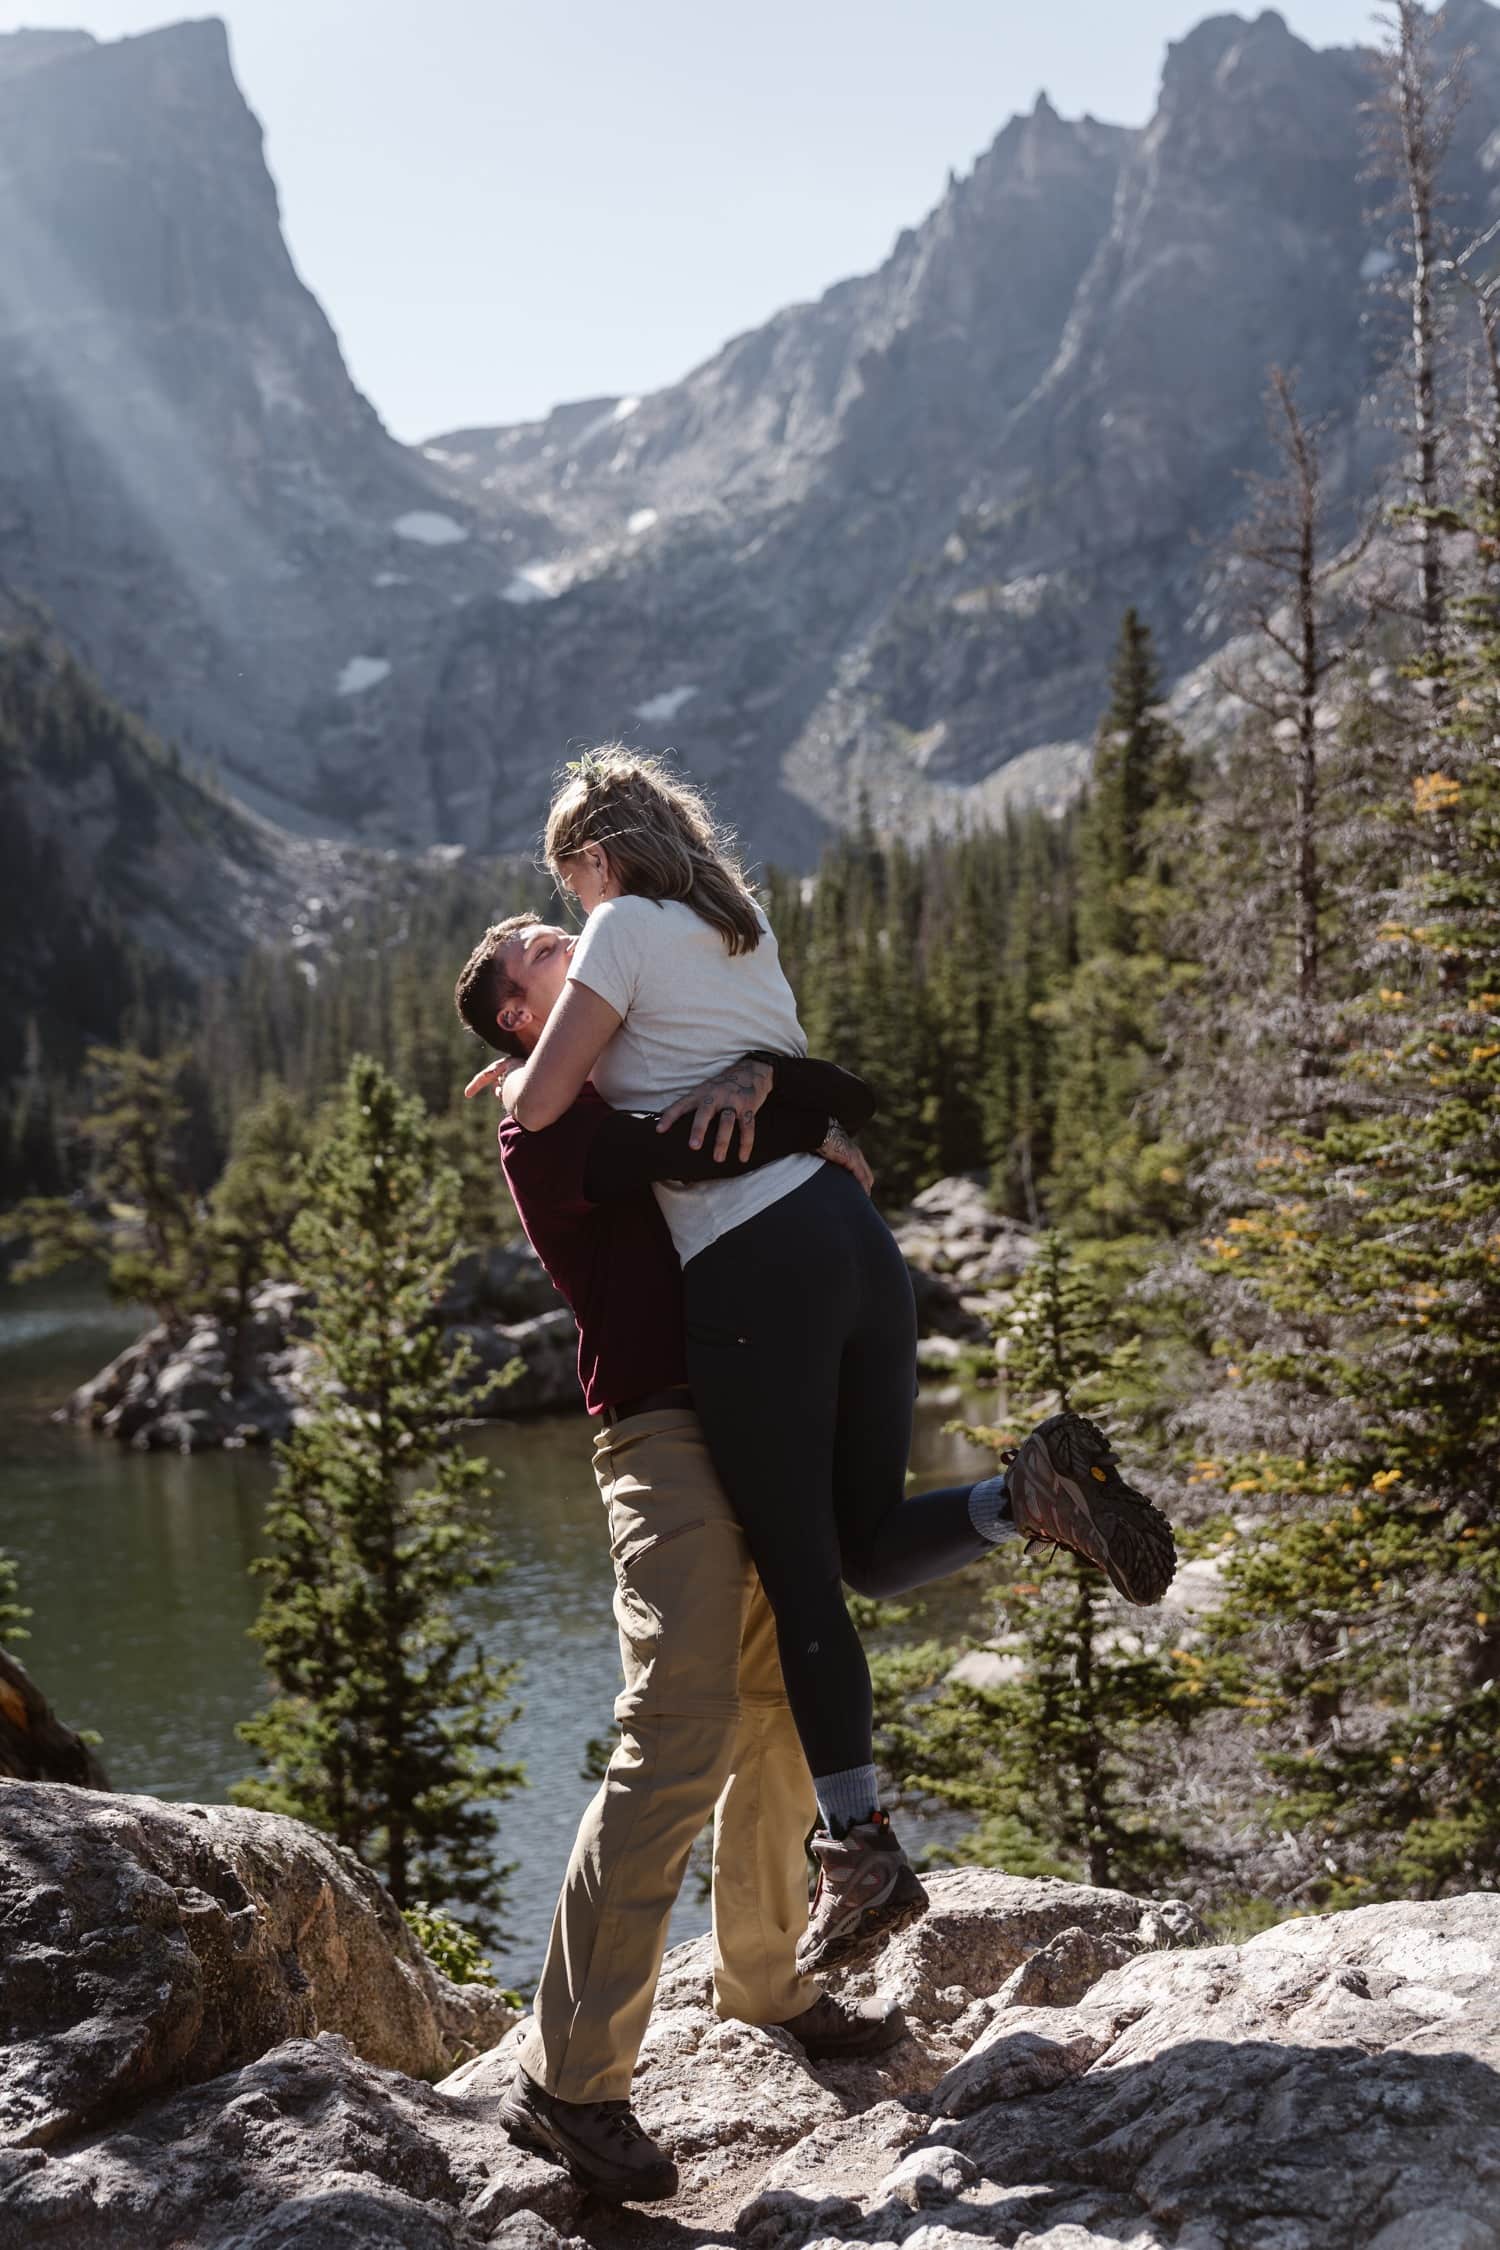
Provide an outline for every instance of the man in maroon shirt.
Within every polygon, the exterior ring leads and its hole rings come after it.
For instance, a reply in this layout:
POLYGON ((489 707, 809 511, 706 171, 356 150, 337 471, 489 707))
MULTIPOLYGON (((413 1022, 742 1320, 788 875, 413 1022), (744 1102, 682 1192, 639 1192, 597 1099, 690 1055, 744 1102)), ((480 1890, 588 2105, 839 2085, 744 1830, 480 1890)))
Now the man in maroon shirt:
MULTIPOLYGON (((610 1109, 589 1087, 556 1124, 529 1134, 508 1118, 500 1126, 501 1165, 528 1238, 576 1316, 584 1403, 599 1418, 594 1470, 608 1515, 625 1688, 615 1706, 621 1739, 578 1832, 505 2119, 514 2138, 560 2161, 595 2192, 619 2200, 655 2200, 676 2192, 676 2167, 633 2118, 628 2094, 692 1842, 713 1816, 714 1997, 718 2015, 783 2027, 814 2057, 875 2053, 904 2034, 900 2011, 827 1995, 796 1972, 795 1948, 808 1916, 804 1839, 816 1816, 811 1781, 784 1694, 773 1620, 738 1524, 714 1472, 686 1385, 680 1264, 649 1183, 654 1178, 701 1179, 809 1149, 869 1176, 845 1129, 866 1122, 875 1105, 863 1082, 827 1063, 750 1057, 740 1071, 699 1091, 697 1110, 669 1129, 610 1109), (713 1147, 702 1146, 713 1114, 723 1113, 713 1147)), ((489 930, 457 981, 459 1015, 489 1045, 520 1060, 530 1053, 565 982, 571 937, 523 915, 489 930)))

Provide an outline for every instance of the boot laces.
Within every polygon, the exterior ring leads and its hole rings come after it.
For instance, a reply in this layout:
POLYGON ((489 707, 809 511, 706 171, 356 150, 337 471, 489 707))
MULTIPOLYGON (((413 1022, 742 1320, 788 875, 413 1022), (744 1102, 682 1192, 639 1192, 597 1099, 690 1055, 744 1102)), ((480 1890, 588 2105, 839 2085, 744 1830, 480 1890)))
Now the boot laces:
POLYGON ((598 2109, 601 2120, 611 2135, 627 2145, 646 2140, 647 2136, 626 2099, 600 2102, 598 2109))

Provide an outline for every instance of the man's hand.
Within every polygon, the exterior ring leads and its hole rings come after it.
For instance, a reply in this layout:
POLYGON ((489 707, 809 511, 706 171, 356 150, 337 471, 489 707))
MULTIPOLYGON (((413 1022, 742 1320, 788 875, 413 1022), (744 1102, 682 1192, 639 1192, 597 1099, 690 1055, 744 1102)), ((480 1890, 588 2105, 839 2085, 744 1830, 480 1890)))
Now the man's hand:
POLYGON ((702 1149, 712 1120, 719 1118, 712 1154, 716 1162, 723 1162, 729 1153, 738 1125, 740 1160, 748 1162, 754 1146, 755 1117, 772 1090, 774 1071, 770 1063, 746 1058, 678 1100, 660 1114, 657 1130, 663 1133, 690 1111, 695 1112, 689 1145, 695 1150, 702 1149))
POLYGON ((872 1169, 858 1145, 837 1120, 830 1120, 829 1132, 815 1153, 850 1172, 868 1195, 872 1192, 874 1176, 872 1169))
POLYGON ((464 1098, 469 1100, 492 1086, 497 1099, 502 1098, 505 1079, 513 1071, 521 1066, 521 1058, 501 1055, 489 1062, 464 1087, 464 1098))

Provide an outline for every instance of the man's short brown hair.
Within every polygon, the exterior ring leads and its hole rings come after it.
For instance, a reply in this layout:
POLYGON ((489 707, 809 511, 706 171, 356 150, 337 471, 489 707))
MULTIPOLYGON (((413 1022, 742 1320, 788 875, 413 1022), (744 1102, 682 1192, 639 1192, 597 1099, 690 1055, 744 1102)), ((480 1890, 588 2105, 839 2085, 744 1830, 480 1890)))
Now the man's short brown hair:
POLYGON ((500 1010, 519 988, 503 967, 503 953, 512 940, 541 924, 537 914, 514 914, 487 929, 458 976, 454 995, 457 1012, 467 1027, 485 1043, 503 1055, 524 1059, 528 1051, 515 1033, 501 1029, 497 1020, 500 1010))

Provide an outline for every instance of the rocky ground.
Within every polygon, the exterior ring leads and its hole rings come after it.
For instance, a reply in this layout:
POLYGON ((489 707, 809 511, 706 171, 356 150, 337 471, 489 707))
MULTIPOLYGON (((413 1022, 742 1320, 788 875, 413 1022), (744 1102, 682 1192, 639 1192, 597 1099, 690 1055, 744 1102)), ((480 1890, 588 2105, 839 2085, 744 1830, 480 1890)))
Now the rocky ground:
MULTIPOLYGON (((267 1443, 287 1436, 306 1397, 310 1367, 308 1293, 288 1282, 266 1282, 254 1293, 250 1326, 238 1343, 225 1321, 200 1315, 176 1336, 160 1326, 151 1329, 73 1393, 63 1413, 140 1450, 192 1451, 267 1443)), ((513 1367, 509 1380, 476 1396, 475 1414, 499 1418, 577 1409, 575 1325, 533 1252, 524 1242, 465 1257, 437 1308, 453 1343, 468 1342, 483 1385, 513 1367)), ((1022 1272, 1033 1247, 1027 1230, 987 1209, 982 1174, 937 1182, 920 1196, 896 1230, 912 1272, 923 1332, 923 1372, 940 1378, 964 1370, 987 1352, 987 1315, 999 1291, 1022 1272)))
POLYGON ((357 1864, 294 1821, 25 1783, 0 1783, 0 2250, 461 2250, 496 2241, 524 2250, 679 2250, 719 2242, 763 2250, 841 2243, 961 2250, 976 2240, 1040 2250, 1500 2250, 1500 1897, 1392 1905, 1281 1925, 1241 1947, 1208 1945, 1183 1907, 975 1868, 934 1877, 932 1913, 887 1952, 880 1981, 905 2007, 912 2036, 877 2064, 809 2067, 789 2037, 712 2016, 705 1940, 670 1954, 636 2084, 640 2114, 677 2155, 684 2186, 673 2205, 616 2213, 586 2199, 562 2173, 509 2147, 495 2120, 516 2036, 493 1996, 457 1993, 422 1962, 385 1896, 357 1864))

